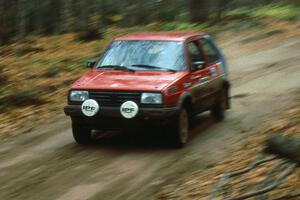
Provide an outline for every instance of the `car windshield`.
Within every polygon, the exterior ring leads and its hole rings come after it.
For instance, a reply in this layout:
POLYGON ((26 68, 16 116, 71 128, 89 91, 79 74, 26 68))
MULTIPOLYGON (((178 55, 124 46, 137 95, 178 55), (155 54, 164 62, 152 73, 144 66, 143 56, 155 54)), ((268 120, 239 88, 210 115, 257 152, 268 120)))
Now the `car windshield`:
POLYGON ((114 41, 107 50, 104 54, 100 60, 97 65, 97 69, 110 69, 115 66, 117 70, 121 67, 126 67, 135 70, 150 70, 173 71, 181 71, 186 69, 183 50, 183 45, 181 42, 167 41, 127 41, 114 41))

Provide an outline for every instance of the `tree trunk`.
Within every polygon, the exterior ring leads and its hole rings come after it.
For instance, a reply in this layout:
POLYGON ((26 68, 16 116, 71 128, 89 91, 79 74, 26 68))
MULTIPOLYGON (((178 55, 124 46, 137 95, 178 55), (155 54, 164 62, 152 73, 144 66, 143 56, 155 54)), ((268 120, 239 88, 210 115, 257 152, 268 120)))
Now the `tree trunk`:
POLYGON ((208 20, 209 18, 209 8, 207 2, 204 0, 188 0, 189 9, 190 13, 190 21, 193 22, 204 22, 208 20))
POLYGON ((18 11, 19 15, 18 17, 19 21, 18 30, 18 38, 20 39, 24 38, 24 37, 26 34, 26 22, 27 18, 26 20, 27 5, 26 0, 19 0, 18 5, 18 11))
POLYGON ((1 47, 4 43, 4 6, 3 1, 5 0, 0 0, 0 45, 1 47))
POLYGON ((132 23, 132 19, 131 15, 130 4, 128 0, 122 0, 119 4, 123 20, 122 18, 122 25, 125 26, 130 26, 132 23))
POLYGON ((73 30, 72 25, 72 0, 66 0, 62 1, 62 8, 61 19, 60 30, 62 33, 71 32, 73 30))
POLYGON ((43 20, 45 16, 44 15, 44 10, 46 6, 45 5, 45 0, 37 0, 33 1, 35 2, 34 8, 35 12, 35 19, 34 24, 35 30, 34 32, 38 34, 43 34, 45 32, 43 20))
POLYGON ((87 32, 88 30, 89 19, 88 18, 88 11, 89 5, 87 1, 88 0, 80 0, 79 3, 80 14, 79 27, 80 32, 87 32))
POLYGON ((227 8, 227 6, 230 1, 231 0, 219 0, 217 4, 217 18, 220 19, 222 18, 223 13, 227 8))

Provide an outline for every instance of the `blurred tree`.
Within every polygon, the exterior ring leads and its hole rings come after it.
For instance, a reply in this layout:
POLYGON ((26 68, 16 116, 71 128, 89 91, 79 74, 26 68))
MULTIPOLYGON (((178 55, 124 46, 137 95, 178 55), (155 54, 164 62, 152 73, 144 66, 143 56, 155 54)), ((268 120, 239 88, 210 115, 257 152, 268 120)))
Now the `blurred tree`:
POLYGON ((89 5, 90 5, 88 0, 79 0, 79 8, 80 12, 79 21, 78 26, 79 24, 79 31, 82 32, 88 31, 89 18, 88 15, 89 9, 89 5))
POLYGON ((5 0, 0 0, 0 45, 3 45, 4 43, 3 39, 4 41, 4 5, 3 1, 5 0))
POLYGON ((62 27, 63 25, 62 20, 62 9, 63 1, 66 1, 64 0, 51 0, 50 3, 50 13, 49 11, 50 25, 51 27, 49 32, 51 33, 49 34, 56 34, 61 33, 62 27))
MULTIPOLYGON (((274 2, 271 0, 259 0, 255 1, 251 0, 187 0, 188 1, 180 0, 0 0, 0 45, 8 42, 15 37, 22 38, 29 34, 56 34, 72 32, 78 33, 80 39, 90 39, 99 38, 106 27, 110 25, 125 26, 130 26, 161 22, 168 21, 176 21, 205 22, 212 17, 222 18, 223 12, 227 9, 234 9, 240 6, 255 6, 274 2)), ((299 0, 280 0, 280 2, 291 3, 299 5, 299 0)))
POLYGON ((216 2, 217 10, 217 18, 220 19, 222 18, 223 13, 227 8, 228 10, 228 4, 233 0, 219 0, 216 2))
POLYGON ((17 10, 18 8, 18 14, 19 12, 18 18, 19 24, 18 29, 18 33, 19 39, 21 39, 25 36, 26 32, 26 23, 27 17, 26 17, 28 5, 27 7, 27 1, 25 0, 19 0, 17 10))
POLYGON ((0 0, 0 11, 1 9, 0 15, 1 19, 0 28, 0 40, 2 44, 4 44, 8 42, 11 38, 12 36, 16 36, 17 34, 17 28, 18 16, 16 12, 17 12, 16 5, 18 5, 18 0, 13 0, 9 1, 5 0, 0 0))
POLYGON ((209 10, 207 4, 208 2, 204 0, 188 0, 188 4, 190 12, 190 21, 193 22, 205 22, 209 17, 209 10))
POLYGON ((45 0, 34 0, 34 12, 35 10, 34 19, 34 32, 37 34, 43 34, 45 32, 44 27, 43 21, 44 17, 44 11, 47 6, 47 5, 45 0))
POLYGON ((63 0, 62 3, 61 21, 61 22, 60 32, 63 33, 72 32, 74 30, 73 27, 74 23, 73 25, 72 7, 72 0, 63 0))

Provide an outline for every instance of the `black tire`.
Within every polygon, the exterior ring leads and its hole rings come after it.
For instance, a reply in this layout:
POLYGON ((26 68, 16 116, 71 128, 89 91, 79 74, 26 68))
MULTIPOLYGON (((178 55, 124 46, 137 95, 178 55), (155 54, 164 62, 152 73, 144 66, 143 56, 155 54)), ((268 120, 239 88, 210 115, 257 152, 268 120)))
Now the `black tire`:
POLYGON ((81 125, 74 122, 72 124, 72 128, 73 136, 75 140, 77 143, 82 145, 91 143, 92 142, 92 138, 91 129, 87 127, 81 125))
POLYGON ((219 93, 218 97, 217 102, 212 108, 211 111, 212 117, 213 117, 215 121, 219 122, 224 120, 225 116, 225 112, 227 107, 228 100, 227 99, 227 93, 226 89, 222 89, 219 93))
POLYGON ((175 118, 171 123, 170 136, 172 140, 172 145, 173 143, 174 147, 179 148, 184 147, 187 142, 188 142, 189 136, 189 114, 187 110, 188 109, 182 108, 179 112, 177 116, 175 118))
POLYGON ((232 109, 231 108, 231 103, 230 92, 229 88, 230 89, 228 86, 225 90, 226 91, 225 95, 226 93, 226 110, 232 109))

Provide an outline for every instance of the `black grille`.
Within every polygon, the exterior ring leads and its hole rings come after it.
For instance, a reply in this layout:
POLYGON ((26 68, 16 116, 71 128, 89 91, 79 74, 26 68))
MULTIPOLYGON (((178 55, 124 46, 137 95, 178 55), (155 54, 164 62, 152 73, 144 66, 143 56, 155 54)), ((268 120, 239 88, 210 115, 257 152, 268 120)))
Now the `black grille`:
POLYGON ((141 92, 135 92, 107 91, 89 91, 89 98, 92 99, 96 100, 101 106, 119 106, 123 103, 127 101, 133 101, 139 105, 140 105, 141 92))

